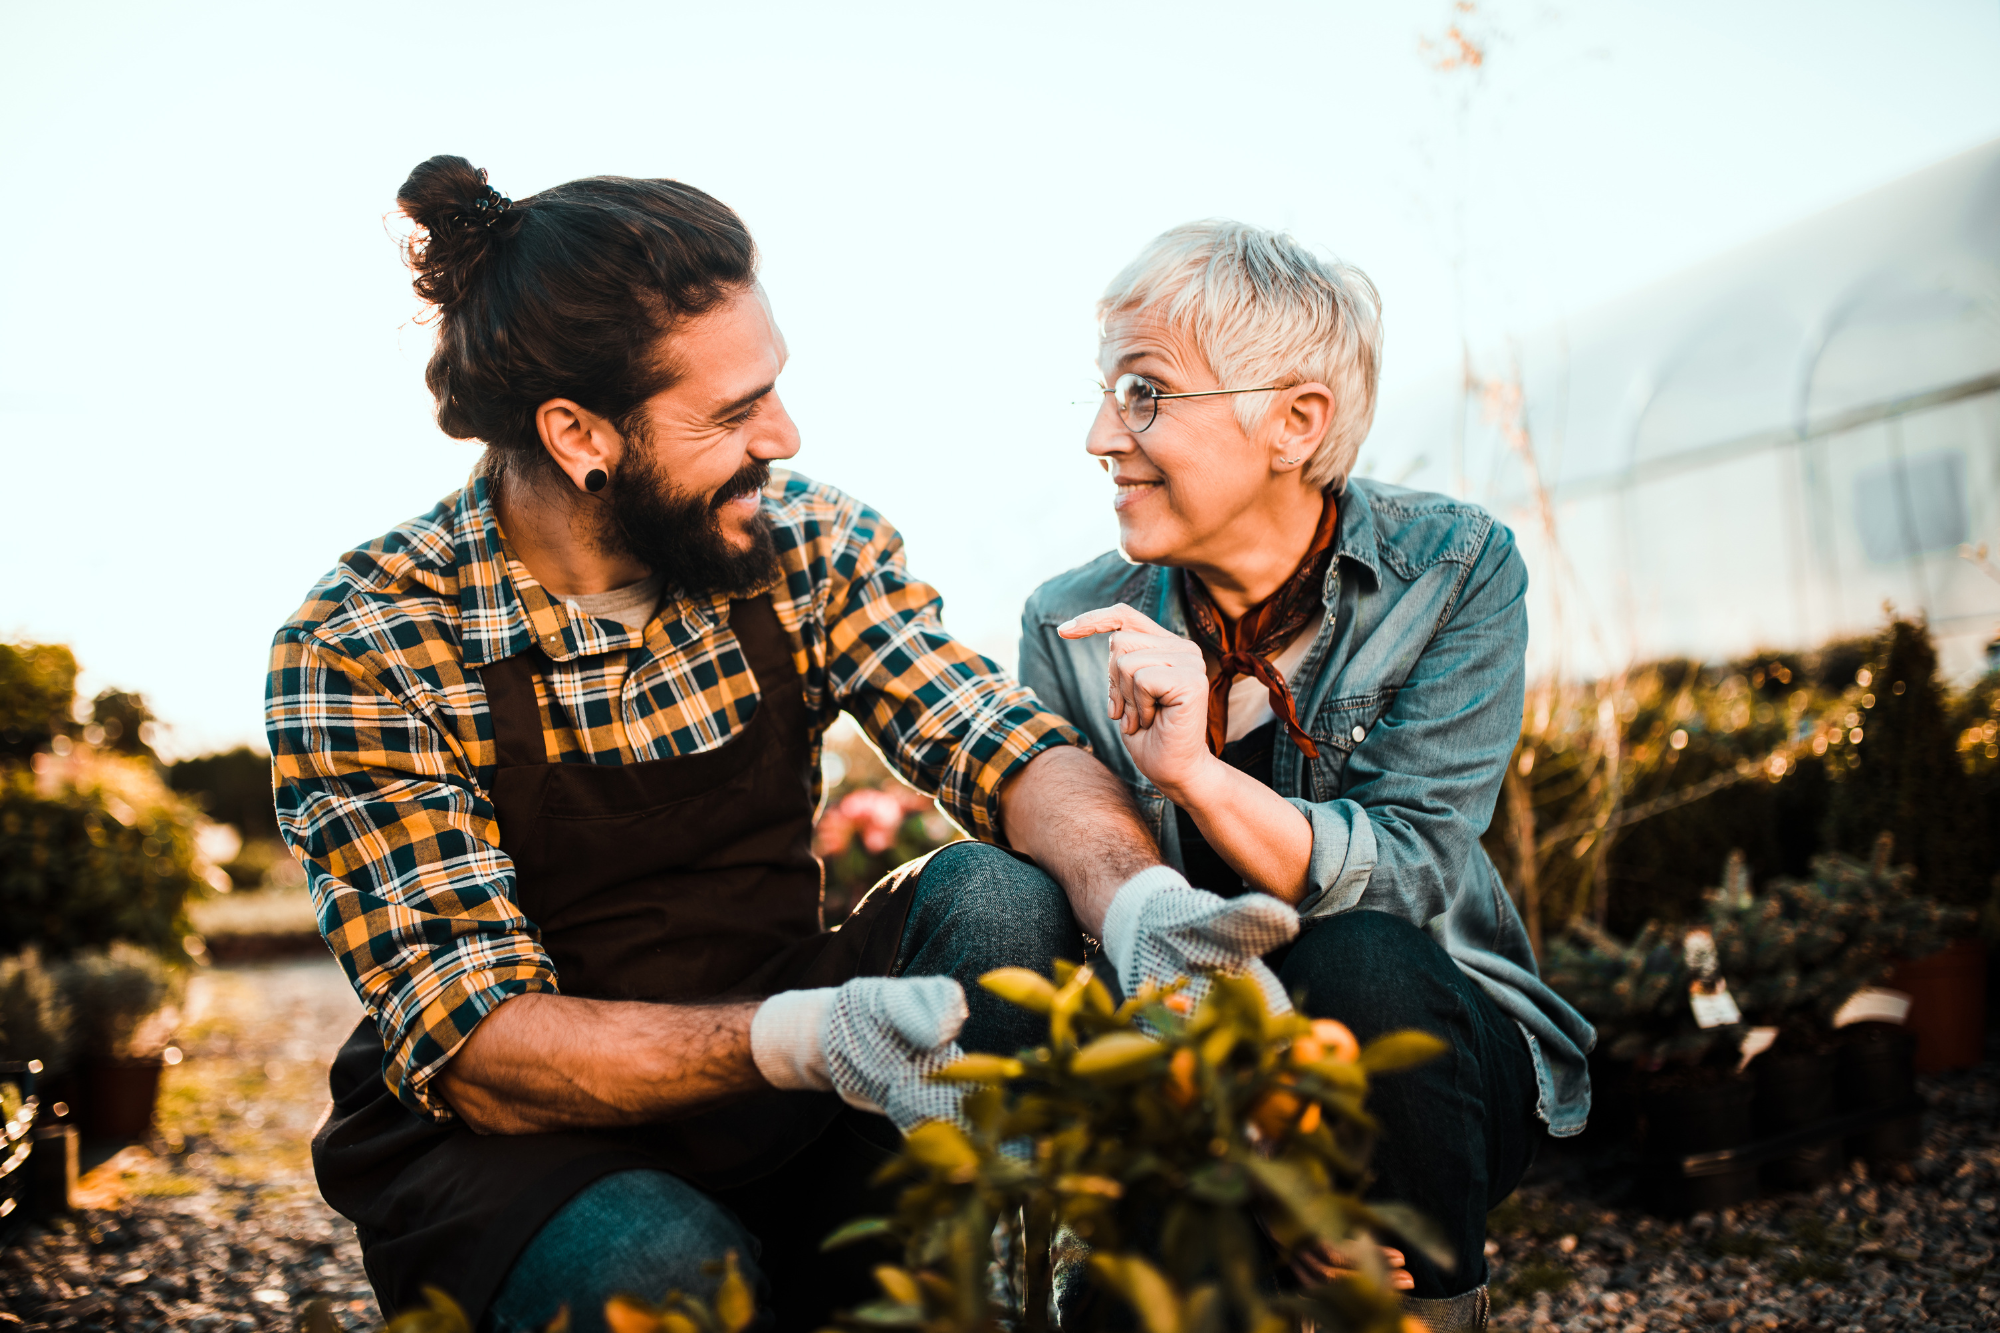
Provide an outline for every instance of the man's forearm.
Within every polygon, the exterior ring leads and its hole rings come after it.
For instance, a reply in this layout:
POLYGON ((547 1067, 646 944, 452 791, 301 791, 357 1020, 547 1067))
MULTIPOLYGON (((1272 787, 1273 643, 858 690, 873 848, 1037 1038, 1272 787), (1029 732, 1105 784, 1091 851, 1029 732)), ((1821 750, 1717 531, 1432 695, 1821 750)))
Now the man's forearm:
POLYGON ((1064 888, 1080 925, 1094 935, 1101 931, 1104 915, 1117 888, 1140 871, 1162 862, 1156 844, 1126 786, 1092 755, 1076 746, 1060 745, 1044 750, 1018 772, 1002 792, 1003 827, 1010 845, 1029 856, 1064 888))
POLYGON ((768 1086, 752 1059, 750 1027, 757 1000, 692 1006, 596 1000, 549 994, 530 994, 510 998, 486 1016, 438 1077, 443 1095, 475 1131, 492 1134, 523 1134, 563 1129, 641 1124, 729 1096, 768 1086))

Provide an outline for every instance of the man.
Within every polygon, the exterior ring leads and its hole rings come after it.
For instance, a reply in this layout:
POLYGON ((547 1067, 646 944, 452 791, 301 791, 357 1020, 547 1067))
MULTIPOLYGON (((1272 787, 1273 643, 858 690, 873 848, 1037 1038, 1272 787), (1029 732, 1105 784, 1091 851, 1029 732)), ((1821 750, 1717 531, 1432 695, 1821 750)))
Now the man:
POLYGON ((459 157, 419 165, 398 196, 418 230, 409 254, 419 295, 436 306, 437 349, 426 374, 444 431, 488 446, 470 486, 341 561, 276 636, 266 697, 280 827, 307 869, 320 925, 368 1010, 330 1074, 335 1104, 313 1147, 323 1194, 356 1224, 377 1297, 392 1315, 437 1285, 494 1329, 537 1327, 567 1303, 577 1330, 595 1329, 613 1291, 713 1290, 706 1266, 735 1250, 780 1327, 812 1328, 869 1286, 852 1258, 820 1256, 817 1241, 869 1205, 866 1182, 901 1128, 954 1111, 954 1097, 924 1076, 965 1049, 1010 1051, 1035 1040, 1033 1020, 962 984, 996 966, 1079 956, 1079 928, 1102 936, 1131 980, 1213 966, 1248 967, 1297 928, 1290 910, 1269 899, 1226 905, 1167 870, 1123 787, 1033 695, 942 632, 937 594, 907 575, 894 529, 847 495, 768 468, 800 447, 775 385, 787 357, 739 218, 702 192, 671 181, 583 179, 513 204, 459 157), (820 871, 810 852, 821 733, 845 708, 898 770, 988 844, 960 843, 896 873, 832 931, 820 920, 820 871))

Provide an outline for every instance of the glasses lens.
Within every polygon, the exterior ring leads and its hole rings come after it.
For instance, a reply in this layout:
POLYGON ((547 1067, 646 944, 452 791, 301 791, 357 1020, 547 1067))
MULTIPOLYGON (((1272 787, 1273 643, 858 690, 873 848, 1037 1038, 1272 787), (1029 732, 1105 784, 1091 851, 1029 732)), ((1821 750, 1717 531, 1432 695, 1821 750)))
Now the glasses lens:
POLYGON ((1151 425, 1157 413, 1158 405, 1154 387, 1149 382, 1134 374, 1125 374, 1116 381, 1113 392, 1127 426, 1135 432, 1143 431, 1151 425))

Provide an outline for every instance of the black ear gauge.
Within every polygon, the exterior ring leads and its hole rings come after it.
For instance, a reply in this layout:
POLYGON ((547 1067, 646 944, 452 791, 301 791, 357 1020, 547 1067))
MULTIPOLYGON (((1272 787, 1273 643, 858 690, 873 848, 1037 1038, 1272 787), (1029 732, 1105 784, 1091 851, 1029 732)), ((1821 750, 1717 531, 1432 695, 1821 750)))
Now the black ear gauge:
POLYGON ((593 468, 586 474, 583 484, 587 491, 594 494, 603 490, 608 482, 608 474, 602 468, 593 468))

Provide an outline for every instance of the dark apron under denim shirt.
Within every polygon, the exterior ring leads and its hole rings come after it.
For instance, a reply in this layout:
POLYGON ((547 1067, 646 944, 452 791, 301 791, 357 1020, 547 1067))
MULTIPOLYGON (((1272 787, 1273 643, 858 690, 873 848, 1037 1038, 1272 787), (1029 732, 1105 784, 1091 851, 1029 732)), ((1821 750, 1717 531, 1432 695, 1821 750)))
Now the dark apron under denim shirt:
MULTIPOLYGON (((1542 1128, 1559 1137, 1581 1132, 1590 1104, 1586 1055, 1595 1038, 1590 1025, 1541 980, 1524 924, 1481 843, 1520 730, 1525 681, 1526 573, 1508 530, 1477 505, 1354 478, 1336 498, 1341 510, 1323 595, 1326 613, 1289 682, 1320 756, 1310 759, 1273 724, 1230 742, 1222 757, 1288 799, 1313 828, 1299 940, 1270 959, 1289 989, 1305 988, 1307 1013, 1342 1018, 1363 1039, 1404 1025, 1446 1035, 1455 1051, 1429 1067, 1381 1079, 1369 1102, 1400 1140, 1378 1151, 1376 1197, 1397 1197, 1428 1212, 1460 1241, 1462 1261, 1447 1275, 1411 1253, 1419 1296, 1458 1294, 1483 1282, 1483 1214, 1519 1180, 1542 1128)), ((1019 674, 1045 704, 1074 724, 1138 799, 1168 859, 1198 887, 1231 896, 1245 887, 1194 826, 1134 765, 1107 707, 1108 646, 1104 635, 1065 641, 1055 628, 1080 613, 1125 602, 1176 634, 1188 634, 1177 570, 1134 564, 1114 551, 1045 584, 1030 597, 1023 618, 1019 674)))
MULTIPOLYGON (((836 929, 822 927, 820 867, 812 854, 812 734, 787 638, 767 596, 731 603, 730 624, 761 687, 757 709, 745 730, 715 750, 619 766, 548 762, 536 699, 537 649, 483 668, 500 766, 493 794, 503 849, 514 861, 519 904, 554 963, 563 995, 679 1003, 838 984, 857 976, 888 974, 896 960, 914 877, 887 880, 836 929)), ((522 1249, 562 1206, 592 1181, 627 1170, 665 1170, 719 1196, 767 1177, 821 1135, 844 1109, 836 1095, 766 1090, 661 1123, 632 1129, 480 1136, 459 1120, 437 1123, 412 1113, 384 1083, 384 1044, 373 1020, 364 1018, 339 1055, 329 1076, 335 1105, 312 1145, 319 1185, 328 1202, 356 1223, 370 1279, 388 1317, 422 1303, 425 1283, 448 1290, 477 1324, 522 1249)))

